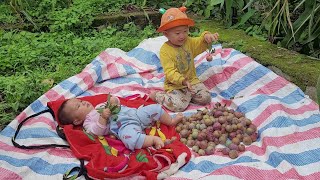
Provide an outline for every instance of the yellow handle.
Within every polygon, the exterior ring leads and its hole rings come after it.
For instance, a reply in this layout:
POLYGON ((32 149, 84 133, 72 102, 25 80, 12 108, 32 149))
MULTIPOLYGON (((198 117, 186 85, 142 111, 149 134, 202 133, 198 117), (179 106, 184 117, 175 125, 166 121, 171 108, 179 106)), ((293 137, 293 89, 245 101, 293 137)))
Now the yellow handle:
POLYGON ((159 120, 158 122, 157 120, 157 131, 160 138, 164 141, 166 140, 166 136, 161 132, 160 125, 161 125, 159 120))
POLYGON ((118 150, 112 147, 111 148, 111 153, 113 156, 117 156, 118 154, 118 150))
POLYGON ((156 127, 152 127, 152 128, 149 133, 149 135, 154 136, 156 131, 156 127))
POLYGON ((158 134, 160 138, 164 141, 166 140, 166 136, 161 132, 160 128, 158 129, 157 130, 158 134))
MULTIPOLYGON (((98 138, 100 142, 103 146, 107 146, 110 147, 104 136, 98 136, 98 138)), ((118 150, 112 147, 110 149, 111 153, 113 156, 117 156, 118 154, 118 150)))

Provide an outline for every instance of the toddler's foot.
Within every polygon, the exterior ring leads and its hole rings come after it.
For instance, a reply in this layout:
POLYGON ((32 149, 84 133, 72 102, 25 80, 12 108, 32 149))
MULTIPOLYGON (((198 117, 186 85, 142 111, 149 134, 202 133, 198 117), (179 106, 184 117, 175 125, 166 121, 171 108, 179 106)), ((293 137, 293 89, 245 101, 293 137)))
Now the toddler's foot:
POLYGON ((173 121, 175 125, 179 123, 183 118, 184 117, 182 113, 180 112, 175 116, 177 117, 174 117, 172 121, 173 121))

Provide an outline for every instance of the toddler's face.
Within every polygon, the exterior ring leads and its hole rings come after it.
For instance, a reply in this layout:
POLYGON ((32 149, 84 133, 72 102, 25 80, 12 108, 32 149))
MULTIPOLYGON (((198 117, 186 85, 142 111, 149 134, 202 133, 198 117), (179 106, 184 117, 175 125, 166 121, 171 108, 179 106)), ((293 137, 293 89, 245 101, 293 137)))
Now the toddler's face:
POLYGON ((165 31, 164 34, 173 45, 178 46, 182 46, 186 40, 188 36, 189 31, 189 27, 187 26, 178 26, 165 31))
POLYGON ((82 124, 85 119, 87 114, 94 109, 93 105, 90 102, 81 100, 74 98, 75 99, 70 99, 67 103, 65 109, 66 112, 69 113, 74 120, 75 121, 73 122, 78 121, 76 125, 82 124))

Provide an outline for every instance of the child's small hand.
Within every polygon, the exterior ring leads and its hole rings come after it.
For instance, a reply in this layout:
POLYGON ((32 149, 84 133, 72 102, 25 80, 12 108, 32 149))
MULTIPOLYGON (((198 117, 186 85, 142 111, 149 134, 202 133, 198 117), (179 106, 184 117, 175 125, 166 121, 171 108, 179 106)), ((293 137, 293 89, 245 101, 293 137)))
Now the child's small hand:
POLYGON ((109 108, 105 108, 105 110, 104 108, 101 114, 101 115, 104 119, 108 119, 110 117, 111 113, 111 112, 109 108))
POLYGON ((194 93, 191 83, 189 81, 185 79, 182 84, 186 86, 187 86, 187 87, 192 94, 194 94, 194 93))
POLYGON ((162 149, 160 148, 164 147, 164 143, 160 137, 154 136, 153 144, 156 149, 162 149))
POLYGON ((206 33, 204 36, 205 41, 209 44, 210 44, 214 41, 218 41, 219 35, 218 33, 210 34, 212 33, 206 33))

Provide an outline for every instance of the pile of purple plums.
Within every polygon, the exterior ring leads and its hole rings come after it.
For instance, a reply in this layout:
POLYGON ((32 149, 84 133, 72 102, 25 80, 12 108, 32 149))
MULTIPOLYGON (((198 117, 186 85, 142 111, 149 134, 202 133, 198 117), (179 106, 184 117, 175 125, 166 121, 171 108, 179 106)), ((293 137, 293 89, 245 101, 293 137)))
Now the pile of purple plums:
POLYGON ((185 144, 201 156, 206 155, 210 155, 214 154, 217 145, 219 144, 223 145, 222 152, 224 155, 228 155, 230 158, 234 159, 238 157, 239 153, 245 151, 246 145, 249 145, 256 141, 258 136, 257 127, 252 123, 250 119, 246 118, 243 113, 237 112, 233 109, 229 109, 217 102, 212 109, 197 110, 197 113, 193 114, 189 117, 184 117, 182 121, 176 126, 176 130, 180 135, 181 139, 179 140, 185 144))

